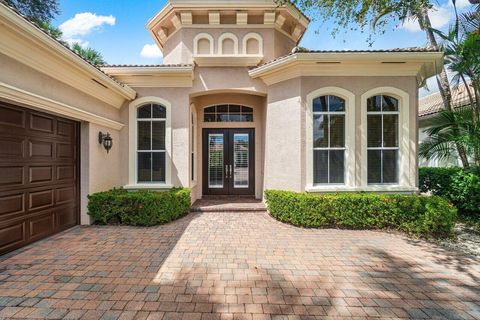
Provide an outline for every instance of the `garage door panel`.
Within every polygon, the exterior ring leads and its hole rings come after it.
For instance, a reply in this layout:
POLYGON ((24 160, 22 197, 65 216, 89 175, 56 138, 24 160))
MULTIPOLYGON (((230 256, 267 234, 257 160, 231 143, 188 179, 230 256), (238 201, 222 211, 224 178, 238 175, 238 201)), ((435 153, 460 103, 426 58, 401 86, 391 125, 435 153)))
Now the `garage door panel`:
POLYGON ((25 213, 25 193, 16 193, 12 194, 0 195, 0 221, 5 219, 10 218, 15 215, 19 215, 25 213))
POLYGON ((9 106, 1 102, 0 103, 0 124, 3 125, 1 129, 6 130, 7 127, 12 127, 25 128, 26 110, 17 108, 12 106, 9 106))
POLYGON ((32 158, 48 160, 53 160, 54 156, 54 143, 50 141, 44 140, 30 140, 29 143, 29 158, 33 159, 32 158))
POLYGON ((79 126, 77 122, 37 111, 0 102, 0 255, 78 224, 79 216, 79 183, 77 177, 79 143, 78 138, 79 126))
POLYGON ((7 252, 23 245, 26 243, 27 239, 26 221, 19 221, 21 222, 16 222, 4 225, 0 225, 0 252, 7 252))
POLYGON ((56 155, 57 159, 74 159, 74 147, 72 144, 62 143, 57 143, 56 146, 56 155))
POLYGON ((60 188, 56 189, 56 193, 55 200, 57 205, 59 204, 63 204, 71 202, 73 202, 76 200, 76 196, 75 187, 71 186, 69 187, 60 188))
POLYGON ((75 207, 68 207, 60 209, 59 209, 55 211, 56 216, 57 228, 60 230, 64 230, 71 227, 76 225, 77 223, 76 218, 76 214, 77 208, 75 207))
POLYGON ((57 181, 62 182, 75 180, 76 167, 72 165, 70 166, 57 166, 57 175, 56 177, 57 181))
POLYGON ((52 182, 54 181, 54 177, 53 173, 54 169, 53 166, 35 166, 29 168, 29 182, 33 184, 42 183, 47 183, 52 182))
POLYGON ((48 133, 53 134, 54 132, 54 125, 55 121, 53 117, 48 116, 41 114, 31 113, 30 120, 30 130, 35 131, 39 131, 43 133, 48 133))
POLYGON ((25 141, 23 139, 12 137, 4 136, 0 138, 0 161, 7 161, 18 160, 22 161, 25 157, 25 150, 24 145, 25 141))
POLYGON ((33 241, 38 239, 43 238, 54 233, 55 229, 54 213, 53 211, 46 214, 43 214, 33 218, 29 219, 29 238, 33 241))
POLYGON ((5 188, 22 187, 24 183, 24 166, 16 166, 0 165, 0 190, 3 190, 5 188))
POLYGON ((70 121, 66 121, 60 120, 57 123, 57 134, 60 136, 69 138, 73 138, 75 135, 75 123, 70 121))
POLYGON ((46 190, 41 190, 43 191, 30 192, 29 195, 29 207, 28 205, 29 210, 37 210, 49 207, 49 206, 53 206, 54 202, 54 190, 50 189, 46 190))

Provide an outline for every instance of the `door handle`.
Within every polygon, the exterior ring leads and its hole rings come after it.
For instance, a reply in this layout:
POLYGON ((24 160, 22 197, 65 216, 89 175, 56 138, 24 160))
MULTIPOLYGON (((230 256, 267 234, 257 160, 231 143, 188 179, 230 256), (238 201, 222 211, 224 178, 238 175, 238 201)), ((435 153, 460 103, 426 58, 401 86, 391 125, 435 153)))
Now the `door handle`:
POLYGON ((229 166, 227 165, 225 165, 225 176, 228 180, 229 176, 229 166))
POLYGON ((230 169, 229 167, 230 177, 231 179, 233 176, 233 174, 232 165, 229 165, 230 169))

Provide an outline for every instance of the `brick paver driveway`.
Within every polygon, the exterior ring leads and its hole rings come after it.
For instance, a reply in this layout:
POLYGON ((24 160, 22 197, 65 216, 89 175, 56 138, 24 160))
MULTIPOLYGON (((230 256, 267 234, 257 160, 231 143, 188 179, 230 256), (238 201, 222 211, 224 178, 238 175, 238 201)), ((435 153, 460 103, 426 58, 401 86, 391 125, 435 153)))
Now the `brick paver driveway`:
POLYGON ((327 317, 440 318, 480 318, 480 278, 479 261, 447 252, 426 243, 380 232, 325 230, 305 230, 281 224, 264 213, 197 213, 165 226, 153 228, 97 227, 77 228, 0 259, 0 317, 41 318, 170 319, 267 319, 283 315, 293 318, 315 316, 319 319, 327 317))

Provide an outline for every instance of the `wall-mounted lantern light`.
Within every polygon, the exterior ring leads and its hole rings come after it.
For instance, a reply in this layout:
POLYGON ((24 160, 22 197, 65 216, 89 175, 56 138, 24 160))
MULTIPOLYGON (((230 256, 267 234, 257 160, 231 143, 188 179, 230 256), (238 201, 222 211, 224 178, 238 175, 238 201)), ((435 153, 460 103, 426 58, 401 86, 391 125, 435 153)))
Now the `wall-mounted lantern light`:
POLYGON ((100 144, 104 144, 103 145, 106 150, 108 154, 113 145, 113 140, 109 133, 108 132, 105 134, 101 132, 99 132, 99 134, 98 139, 100 144))

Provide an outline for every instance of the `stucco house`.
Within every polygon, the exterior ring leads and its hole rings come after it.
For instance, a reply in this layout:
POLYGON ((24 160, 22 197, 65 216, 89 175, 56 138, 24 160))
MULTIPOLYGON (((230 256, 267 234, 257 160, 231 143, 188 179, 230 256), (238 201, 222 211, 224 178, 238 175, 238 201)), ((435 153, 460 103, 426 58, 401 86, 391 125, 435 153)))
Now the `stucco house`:
POLYGON ((381 192, 413 192, 417 191, 418 89, 442 67, 442 53, 423 48, 349 51, 313 51, 297 47, 310 22, 295 6, 278 7, 272 0, 172 0, 148 22, 147 27, 165 57, 162 65, 111 65, 98 68, 88 63, 8 7, 0 3, 0 251, 11 249, 75 225, 89 223, 86 207, 88 194, 115 188, 164 190, 176 185, 191 188, 193 201, 208 195, 245 195, 261 199, 265 189, 279 189, 313 192, 372 191, 381 192))

